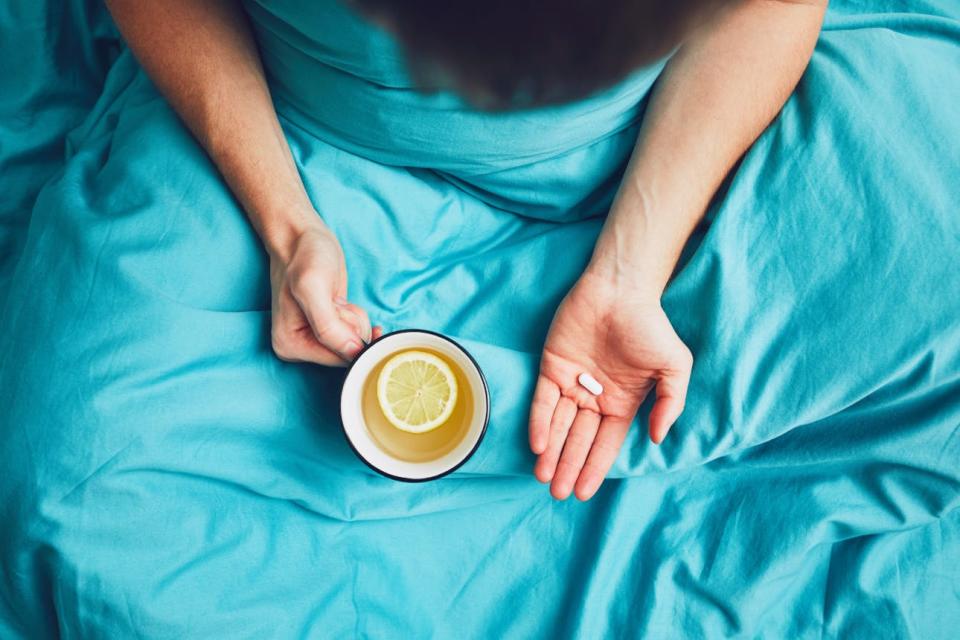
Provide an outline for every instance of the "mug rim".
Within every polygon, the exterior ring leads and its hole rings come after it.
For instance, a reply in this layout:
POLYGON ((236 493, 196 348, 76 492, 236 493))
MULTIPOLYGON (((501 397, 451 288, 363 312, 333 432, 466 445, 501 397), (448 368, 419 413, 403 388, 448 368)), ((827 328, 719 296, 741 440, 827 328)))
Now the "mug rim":
POLYGON ((362 461, 365 465, 380 475, 396 481, 411 483, 420 483, 427 482, 441 478, 454 472, 467 462, 473 456, 486 436, 490 415, 490 402, 489 387, 484 373, 478 362, 466 348, 453 338, 433 330, 408 328, 395 330, 384 334, 364 345, 347 367, 343 378, 344 384, 354 366, 367 351, 375 344, 391 336, 408 333, 430 334, 450 343, 462 352, 468 359, 476 370, 483 388, 484 402, 484 416, 479 435, 468 453, 454 465, 439 473, 431 476, 419 478, 411 478, 392 474, 377 467, 363 456, 353 443, 350 437, 344 420, 343 401, 343 385, 341 385, 340 404, 339 412, 341 431, 348 445, 358 459, 362 461))

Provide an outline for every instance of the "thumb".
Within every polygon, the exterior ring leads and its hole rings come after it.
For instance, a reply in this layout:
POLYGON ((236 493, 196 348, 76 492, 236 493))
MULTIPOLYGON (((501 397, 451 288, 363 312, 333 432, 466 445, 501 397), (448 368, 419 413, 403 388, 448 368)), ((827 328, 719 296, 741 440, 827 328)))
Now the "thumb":
POLYGON ((372 325, 366 312, 360 307, 341 298, 334 298, 334 301, 337 306, 337 311, 342 319, 348 323, 364 343, 369 343, 372 338, 372 325))
POLYGON ((294 298, 303 311, 315 337, 320 344, 338 354, 346 360, 352 360, 362 348, 362 340, 356 329, 341 316, 333 300, 333 296, 318 292, 311 292, 306 296, 294 289, 290 289, 294 298))
POLYGON ((683 411, 685 404, 690 374, 690 367, 678 370, 665 372, 657 382, 656 391, 656 400, 649 416, 649 431, 651 440, 656 444, 662 443, 671 427, 679 417, 683 411))

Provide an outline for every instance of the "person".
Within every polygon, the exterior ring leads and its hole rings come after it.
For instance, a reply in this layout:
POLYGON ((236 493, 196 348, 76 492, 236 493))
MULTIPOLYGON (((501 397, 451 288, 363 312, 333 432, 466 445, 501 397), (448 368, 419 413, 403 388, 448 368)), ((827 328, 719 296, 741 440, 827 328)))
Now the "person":
MULTIPOLYGON (((615 460, 638 409, 650 391, 657 395, 649 416, 649 438, 659 444, 682 412, 694 358, 672 326, 659 301, 684 246, 728 172, 780 110, 803 74, 818 37, 827 1, 757 0, 667 3, 638 0, 604 0, 584 9, 574 0, 552 3, 548 12, 537 1, 473 3, 365 1, 356 8, 395 34, 406 52, 406 61, 427 90, 454 89, 479 109, 506 111, 574 101, 620 82, 632 72, 670 55, 646 109, 633 150, 589 263, 556 310, 545 341, 529 418, 529 446, 537 457, 535 473, 556 498, 590 499, 615 460), (599 397, 588 392, 576 379, 586 371, 604 387, 599 397)), ((272 293, 272 347, 280 359, 332 366, 346 365, 383 328, 373 325, 364 309, 347 300, 346 255, 307 193, 277 116, 255 36, 241 4, 232 0, 172 0, 162 3, 107 0, 113 18, 141 65, 212 159, 247 214, 269 255, 272 293)))

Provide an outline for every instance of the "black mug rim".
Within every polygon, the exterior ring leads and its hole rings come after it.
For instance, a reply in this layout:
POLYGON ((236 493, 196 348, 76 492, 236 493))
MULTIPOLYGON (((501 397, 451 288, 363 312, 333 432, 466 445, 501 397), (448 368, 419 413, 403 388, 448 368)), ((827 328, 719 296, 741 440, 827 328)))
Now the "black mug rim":
POLYGON ((432 481, 443 477, 452 473, 461 467, 475 454, 486 435, 490 417, 490 397, 488 384, 484 373, 478 362, 466 348, 454 339, 439 332, 425 329, 400 329, 383 334, 378 338, 366 344, 347 367, 341 387, 339 412, 341 431, 348 445, 355 455, 368 467, 380 475, 396 481, 411 483, 419 483, 432 481), (367 351, 375 344, 391 336, 406 333, 414 333, 429 334, 440 338, 452 344, 468 358, 478 372, 483 388, 485 404, 485 412, 480 434, 470 451, 459 461, 454 465, 440 473, 432 476, 421 478, 409 478, 392 474, 380 469, 364 457, 355 447, 348 434, 343 415, 343 387, 354 366, 367 351))

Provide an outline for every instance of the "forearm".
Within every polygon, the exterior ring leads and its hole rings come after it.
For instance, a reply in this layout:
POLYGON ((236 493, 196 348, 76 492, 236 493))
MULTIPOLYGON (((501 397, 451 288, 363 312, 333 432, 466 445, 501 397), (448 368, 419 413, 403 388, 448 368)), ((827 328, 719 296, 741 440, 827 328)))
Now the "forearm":
POLYGON ((632 288, 641 288, 658 297, 663 291, 684 245, 728 171, 776 115, 796 85, 810 59, 819 32, 826 3, 814 0, 808 3, 767 0, 746 0, 691 36, 672 59, 655 89, 630 163, 587 270, 632 288))
POLYGON ((288 252, 292 240, 302 228, 319 220, 314 214, 272 104, 256 45, 242 7, 234 0, 165 0, 161 2, 142 2, 138 0, 107 0, 110 11, 131 49, 153 81, 214 161, 269 250, 281 256, 288 252))

